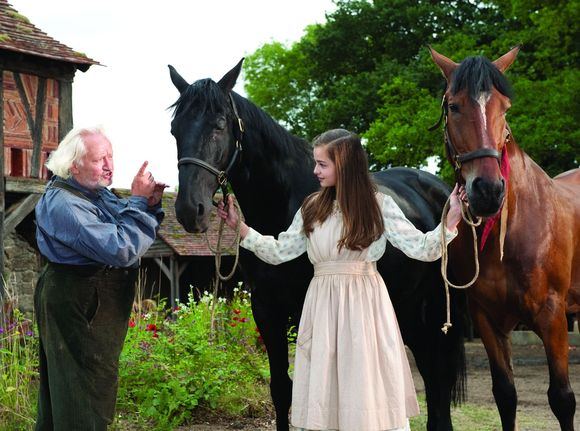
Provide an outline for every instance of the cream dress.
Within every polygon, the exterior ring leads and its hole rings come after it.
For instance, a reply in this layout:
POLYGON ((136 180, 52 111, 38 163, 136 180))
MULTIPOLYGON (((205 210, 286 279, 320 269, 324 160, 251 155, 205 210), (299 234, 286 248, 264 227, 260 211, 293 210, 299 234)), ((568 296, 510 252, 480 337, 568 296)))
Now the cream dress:
MULTIPOLYGON (((408 418, 418 414, 419 410, 409 365, 395 314, 384 281, 376 269, 376 262, 384 253, 387 240, 411 258, 432 262, 440 257, 440 226, 425 234, 414 227, 390 196, 377 193, 384 220, 385 234, 363 251, 338 250, 337 243, 341 236, 342 218, 338 209, 322 224, 316 225, 309 238, 304 235, 301 212, 297 212, 290 227, 276 239, 250 229, 241 245, 269 264, 278 264, 295 258, 306 251, 314 267, 314 275, 306 295, 298 332, 293 383, 291 422, 293 426, 309 430, 368 431, 409 430, 408 418)), ((446 230, 446 243, 452 240, 457 233, 446 230)))

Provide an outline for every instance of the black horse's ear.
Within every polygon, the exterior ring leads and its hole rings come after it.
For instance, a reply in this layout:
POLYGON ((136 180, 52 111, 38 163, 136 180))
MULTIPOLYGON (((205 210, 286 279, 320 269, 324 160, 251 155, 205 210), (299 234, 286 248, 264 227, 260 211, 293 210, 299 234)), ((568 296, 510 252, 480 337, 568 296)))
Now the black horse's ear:
POLYGON ((183 92, 189 85, 179 74, 173 66, 169 65, 168 65, 170 73, 170 76, 173 83, 180 93, 184 93, 183 92))
POLYGON ((235 85, 239 76, 244 58, 242 58, 236 66, 235 66, 221 78, 218 84, 222 90, 226 92, 230 92, 235 85))

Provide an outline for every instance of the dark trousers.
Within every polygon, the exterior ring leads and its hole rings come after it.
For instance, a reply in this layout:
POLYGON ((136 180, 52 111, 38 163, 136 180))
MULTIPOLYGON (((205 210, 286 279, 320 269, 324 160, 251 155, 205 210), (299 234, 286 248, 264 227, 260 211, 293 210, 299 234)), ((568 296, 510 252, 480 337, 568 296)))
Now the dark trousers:
POLYGON ((118 362, 126 334, 135 291, 137 269, 108 269, 85 266, 62 265, 49 263, 40 276, 36 289, 34 300, 40 338, 40 382, 36 431, 104 431, 114 418, 118 375, 118 362))

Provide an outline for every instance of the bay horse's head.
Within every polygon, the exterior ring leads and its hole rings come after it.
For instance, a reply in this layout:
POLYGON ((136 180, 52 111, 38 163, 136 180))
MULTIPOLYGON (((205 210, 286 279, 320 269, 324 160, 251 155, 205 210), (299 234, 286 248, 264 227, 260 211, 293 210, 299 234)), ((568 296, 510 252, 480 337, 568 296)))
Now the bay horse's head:
POLYGON ((170 132, 176 138, 179 175, 179 187, 175 208, 178 221, 187 232, 203 232, 208 229, 214 193, 221 186, 225 192, 228 175, 236 163, 239 155, 243 130, 243 124, 238 114, 232 91, 241 70, 243 58, 237 65, 223 76, 217 83, 210 79, 201 79, 190 85, 183 79, 173 67, 169 66, 171 80, 180 93, 180 98, 171 106, 175 108, 170 132))
POLYGON ((447 82, 447 86, 443 99, 443 113, 445 120, 445 136, 447 157, 454 167, 458 181, 465 183, 471 212, 475 215, 484 217, 494 215, 501 208, 506 190, 506 183, 500 171, 501 156, 510 134, 505 115, 511 104, 511 90, 508 82, 503 74, 515 60, 520 47, 515 47, 506 54, 493 62, 481 57, 467 57, 460 65, 430 48, 432 58, 442 72, 447 82))

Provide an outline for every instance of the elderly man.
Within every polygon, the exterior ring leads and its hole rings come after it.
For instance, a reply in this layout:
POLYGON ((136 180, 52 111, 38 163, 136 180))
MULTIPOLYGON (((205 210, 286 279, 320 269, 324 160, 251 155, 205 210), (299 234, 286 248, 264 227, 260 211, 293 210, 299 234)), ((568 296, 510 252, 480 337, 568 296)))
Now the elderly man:
POLYGON ((45 164, 54 174, 36 208, 38 248, 48 262, 40 276, 35 293, 35 307, 40 337, 40 386, 36 430, 60 430, 65 431, 104 430, 113 421, 117 391, 118 362, 126 334, 133 299, 139 259, 152 244, 162 217, 161 198, 166 185, 155 182, 144 161, 133 181, 129 199, 119 199, 105 187, 111 186, 114 173, 111 143, 100 128, 71 130, 45 164))

